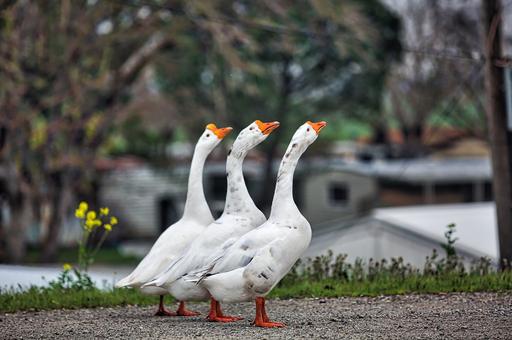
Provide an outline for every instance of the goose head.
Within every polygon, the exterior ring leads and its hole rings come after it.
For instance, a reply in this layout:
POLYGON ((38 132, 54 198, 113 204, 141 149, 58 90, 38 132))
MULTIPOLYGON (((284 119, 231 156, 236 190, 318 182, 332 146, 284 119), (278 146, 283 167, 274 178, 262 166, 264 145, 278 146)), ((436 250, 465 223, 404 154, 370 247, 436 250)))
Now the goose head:
POLYGON ((295 133, 292 138, 289 147, 287 151, 288 156, 290 152, 295 151, 299 155, 303 153, 317 138, 320 132, 327 124, 325 121, 315 122, 308 121, 300 126, 295 133))
POLYGON ((232 127, 228 127, 218 128, 215 124, 211 123, 206 125, 205 129, 203 133, 199 139, 197 143, 196 148, 200 148, 206 150, 204 151, 210 152, 232 131, 232 127))
POLYGON ((231 150, 234 155, 242 155, 246 154, 249 150, 253 148, 265 140, 270 134, 273 131, 278 127, 279 127, 280 123, 276 121, 272 122, 263 122, 259 120, 256 120, 248 126, 241 131, 235 141, 231 150))

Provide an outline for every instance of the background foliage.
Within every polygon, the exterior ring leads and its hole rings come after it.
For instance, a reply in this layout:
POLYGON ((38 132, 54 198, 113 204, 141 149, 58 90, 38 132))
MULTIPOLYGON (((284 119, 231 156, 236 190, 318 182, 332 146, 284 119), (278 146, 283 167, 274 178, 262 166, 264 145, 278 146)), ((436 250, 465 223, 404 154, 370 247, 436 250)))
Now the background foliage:
MULTIPOLYGON (((404 137, 407 156, 423 154, 425 147, 424 132, 433 126, 455 125, 480 138, 484 132, 481 98, 482 78, 480 65, 467 60, 441 57, 433 49, 467 50, 478 51, 480 29, 477 17, 465 8, 445 8, 436 0, 408 3, 409 21, 404 21, 380 1, 290 0, 256 1, 234 0, 191 1, 175 0, 84 0, 34 1, 9 0, 0 2, 0 203, 6 209, 0 209, 0 261, 21 262, 25 255, 27 226, 34 222, 40 227, 41 261, 56 259, 59 233, 75 202, 85 199, 96 209, 100 173, 104 159, 126 155, 135 156, 158 165, 170 163, 167 148, 170 143, 192 139, 210 121, 240 129, 255 118, 281 121, 280 133, 263 146, 267 163, 263 186, 274 186, 269 164, 298 123, 308 119, 327 119, 334 128, 324 141, 313 146, 320 153, 328 142, 365 136, 377 143, 393 143, 386 135, 387 129, 398 127, 404 137), (414 28, 404 31, 405 24, 414 28)), ((270 188, 255 200, 263 208, 269 205, 270 188)))

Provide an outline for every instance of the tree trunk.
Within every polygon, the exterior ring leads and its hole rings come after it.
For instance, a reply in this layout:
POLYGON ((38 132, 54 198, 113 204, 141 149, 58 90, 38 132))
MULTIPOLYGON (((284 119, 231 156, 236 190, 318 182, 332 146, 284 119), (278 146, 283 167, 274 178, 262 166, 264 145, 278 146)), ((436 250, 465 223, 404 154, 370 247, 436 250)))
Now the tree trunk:
POLYGON ((403 126, 402 131, 404 138, 405 145, 404 152, 404 156, 408 158, 412 157, 412 158, 420 156, 424 154, 424 148, 422 139, 424 130, 423 124, 419 123, 420 124, 415 124, 411 126, 403 126))
POLYGON ((6 242, 5 223, 4 208, 4 203, 1 197, 0 198, 0 263, 6 262, 7 261, 6 242))
MULTIPOLYGON (((271 207, 275 184, 274 175, 272 170, 273 160, 280 143, 282 134, 278 132, 279 133, 274 134, 269 147, 266 152, 264 176, 262 190, 260 193, 259 205, 262 210, 267 210, 271 207)), ((291 85, 291 77, 288 71, 289 66, 291 62, 291 58, 288 56, 283 57, 283 65, 281 73, 280 95, 275 116, 280 123, 280 130, 284 130, 286 127, 286 119, 288 111, 289 100, 292 90, 291 85)))
POLYGON ((6 244, 7 252, 7 260, 11 263, 21 263, 25 257, 26 249, 26 245, 25 241, 26 237, 26 230, 30 220, 30 201, 26 195, 21 192, 19 192, 9 198, 10 221, 6 223, 7 227, 6 234, 7 246, 6 244))
POLYGON ((72 196, 69 178, 69 174, 65 171, 52 174, 49 179, 49 186, 50 188, 48 201, 51 203, 50 212, 49 223, 46 235, 45 235, 42 247, 42 255, 41 260, 44 262, 52 262, 56 260, 57 256, 57 252, 59 245, 59 237, 62 225, 65 221, 72 196))
POLYGON ((22 175, 12 166, 7 163, 5 168, 6 172, 5 180, 3 189, 4 193, 4 200, 8 212, 7 216, 3 216, 3 231, 5 235, 6 249, 6 261, 12 263, 18 263, 22 262, 25 256, 26 248, 25 240, 27 227, 31 219, 31 211, 30 198, 32 194, 30 185, 22 175))
POLYGON ((485 69, 485 75, 486 97, 487 101, 486 112, 489 125, 489 137, 492 154, 493 178, 493 192, 496 205, 499 243, 500 256, 502 268, 512 268, 512 183, 511 179, 512 165, 512 132, 507 130, 507 119, 504 78, 502 69, 494 64, 496 60, 501 57, 501 23, 503 19, 501 11, 501 4, 499 0, 482 0, 483 18, 485 33, 484 47, 486 60, 485 69))

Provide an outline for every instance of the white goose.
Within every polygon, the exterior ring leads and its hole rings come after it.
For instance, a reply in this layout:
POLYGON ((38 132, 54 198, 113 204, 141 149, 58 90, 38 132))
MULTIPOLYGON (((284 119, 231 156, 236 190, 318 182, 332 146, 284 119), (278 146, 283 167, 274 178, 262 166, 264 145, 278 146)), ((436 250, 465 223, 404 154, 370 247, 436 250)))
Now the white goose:
POLYGON ((214 220, 204 195, 203 186, 203 168, 207 157, 226 135, 233 131, 230 127, 218 128, 213 124, 208 124, 198 141, 195 148, 191 164, 188 182, 188 188, 183 217, 164 231, 156 241, 149 252, 131 274, 116 283, 116 287, 127 287, 140 288, 142 292, 151 295, 160 295, 160 301, 158 310, 155 315, 180 316, 189 316, 198 315, 198 313, 185 310, 184 300, 180 300, 179 308, 176 313, 168 311, 164 306, 163 301, 164 295, 168 294, 167 290, 156 287, 141 288, 143 284, 149 281, 166 268, 169 262, 175 260, 198 235, 214 220))
MULTIPOLYGON (((180 258, 170 263, 167 270, 143 287, 166 287, 172 295, 179 299, 192 300, 203 300, 210 297, 207 290, 193 283, 185 281, 183 277, 192 271, 197 270, 213 260, 228 246, 233 243, 241 236, 266 221, 264 214, 257 208, 250 196, 246 187, 243 175, 242 164, 249 150, 253 148, 267 138, 270 133, 279 126, 278 122, 263 123, 259 119, 240 132, 228 155, 226 164, 227 180, 227 194, 224 212, 218 219, 208 226, 204 232, 195 240, 180 258)), ((218 303, 212 299, 211 306, 207 319, 211 321, 224 322, 240 320, 236 317, 224 316, 218 303)))
POLYGON ((261 327, 283 327, 284 323, 270 322, 265 310, 265 302, 264 298, 289 270, 309 245, 311 238, 311 230, 310 225, 300 212, 293 199, 293 175, 299 158, 311 143, 315 141, 320 131, 327 123, 323 122, 314 123, 308 121, 296 131, 289 145, 280 165, 270 216, 267 222, 241 237, 213 262, 206 266, 204 270, 188 275, 185 280, 191 282, 198 282, 200 286, 205 287, 213 298, 221 302, 234 302, 256 300, 256 316, 254 324, 261 327))

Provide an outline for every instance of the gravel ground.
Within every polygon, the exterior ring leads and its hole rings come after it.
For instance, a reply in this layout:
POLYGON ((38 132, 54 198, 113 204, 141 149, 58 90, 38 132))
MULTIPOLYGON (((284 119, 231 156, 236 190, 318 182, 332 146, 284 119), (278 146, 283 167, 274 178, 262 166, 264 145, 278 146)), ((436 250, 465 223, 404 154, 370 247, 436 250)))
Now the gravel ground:
POLYGON ((477 338, 512 339, 512 294, 477 293, 469 294, 416 295, 367 298, 272 300, 267 302, 267 310, 273 320, 285 322, 288 327, 280 329, 262 329, 251 326, 255 307, 250 303, 226 305, 224 309, 232 315, 243 315, 246 320, 225 324, 205 322, 204 316, 208 308, 207 303, 191 304, 191 308, 199 311, 204 315, 199 317, 153 317, 154 308, 126 307, 15 313, 0 315, 0 338, 12 339, 69 338, 118 338, 129 339, 188 338, 199 337, 212 338, 285 338, 289 339, 304 338, 347 338, 352 339, 383 338, 432 339, 457 338, 472 339, 477 338))

